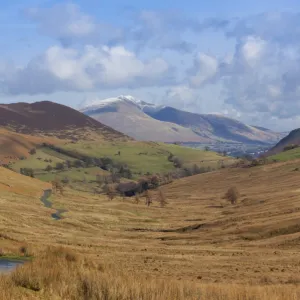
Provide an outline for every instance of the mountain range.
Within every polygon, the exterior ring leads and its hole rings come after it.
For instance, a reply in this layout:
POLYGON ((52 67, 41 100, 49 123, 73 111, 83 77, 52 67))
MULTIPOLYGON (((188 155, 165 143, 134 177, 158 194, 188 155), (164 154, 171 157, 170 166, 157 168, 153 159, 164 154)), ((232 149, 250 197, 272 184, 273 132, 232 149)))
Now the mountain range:
POLYGON ((214 143, 222 141, 227 142, 236 142, 252 144, 273 144, 279 141, 285 135, 283 133, 274 132, 268 129, 256 126, 250 126, 231 118, 222 115, 214 114, 201 114, 193 113, 181 110, 168 106, 159 106, 136 99, 131 96, 119 96, 119 97, 93 101, 83 104, 80 111, 102 123, 133 138, 140 140, 166 142, 214 143))

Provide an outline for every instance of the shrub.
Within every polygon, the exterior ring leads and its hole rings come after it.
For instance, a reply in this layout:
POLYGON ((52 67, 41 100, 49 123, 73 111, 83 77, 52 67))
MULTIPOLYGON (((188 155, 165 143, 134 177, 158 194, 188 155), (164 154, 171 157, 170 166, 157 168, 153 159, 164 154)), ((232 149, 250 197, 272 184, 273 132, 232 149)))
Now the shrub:
POLYGON ((236 187, 233 187, 229 188, 225 195, 225 199, 227 199, 230 203, 234 205, 235 204, 237 203, 239 197, 239 193, 236 187))

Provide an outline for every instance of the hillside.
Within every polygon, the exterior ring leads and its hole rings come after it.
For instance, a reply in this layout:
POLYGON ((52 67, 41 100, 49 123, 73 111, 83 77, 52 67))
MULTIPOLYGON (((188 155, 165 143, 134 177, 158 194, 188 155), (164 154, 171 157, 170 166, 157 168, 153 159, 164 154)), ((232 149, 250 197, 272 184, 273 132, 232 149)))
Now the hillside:
POLYGON ((178 141, 185 142, 210 142, 209 138, 201 137, 190 129, 171 122, 163 122, 155 119, 143 112, 138 105, 129 99, 125 98, 110 99, 106 100, 104 106, 92 104, 82 109, 81 111, 94 119, 138 140, 164 142, 174 142, 178 141))
POLYGON ((273 143, 279 139, 283 135, 264 129, 246 125, 239 121, 220 115, 206 114, 208 115, 187 112, 170 107, 165 107, 158 111, 148 113, 154 118, 163 121, 173 122, 182 126, 193 129, 193 131, 202 136, 211 138, 213 140, 219 140, 233 141, 245 143, 273 143))
POLYGON ((290 145, 300 145, 300 129, 296 129, 292 131, 289 134, 281 140, 272 148, 267 152, 268 157, 269 156, 273 155, 278 154, 284 150, 284 148, 290 145))
POLYGON ((71 108, 63 105, 48 101, 42 101, 30 104, 24 103, 4 104, 0 105, 0 126, 8 128, 20 133, 40 135, 51 135, 62 138, 76 138, 73 133, 77 131, 76 133, 80 134, 81 138, 88 137, 90 132, 93 131, 100 135, 105 139, 112 139, 125 138, 124 135, 71 108))
POLYGON ((87 299, 150 299, 165 300, 198 299, 199 294, 205 300, 222 299, 226 300, 249 299, 259 300, 280 299, 288 300, 299 299, 300 292, 299 287, 298 264, 300 257, 298 249, 300 240, 299 221, 300 214, 299 189, 300 173, 293 170, 300 165, 300 160, 292 163, 281 163, 246 169, 225 169, 176 181, 161 188, 168 202, 165 208, 160 206, 159 193, 151 191, 152 203, 150 207, 145 206, 143 197, 139 202, 118 197, 110 201, 104 196, 65 189, 64 195, 54 194, 51 199, 55 206, 67 210, 62 220, 56 221, 51 218, 52 209, 44 207, 39 199, 41 193, 47 186, 40 182, 0 168, 0 174, 4 184, 0 184, 1 198, 0 218, 2 255, 18 255, 20 247, 24 247, 35 256, 33 260, 6 277, 0 277, 0 298, 7 299, 79 299, 88 294, 87 299), (230 186, 236 186, 241 194, 237 205, 230 205, 223 197, 230 186))
MULTIPOLYGON (((1 164, 8 164, 11 169, 29 176, 34 176, 45 181, 50 181, 56 179, 65 181, 72 187, 80 187, 91 191, 97 187, 96 176, 110 176, 114 172, 124 172, 117 176, 136 180, 147 174, 166 174, 170 172, 186 172, 183 168, 191 168, 197 165, 201 170, 216 169, 221 167, 221 163, 227 165, 236 162, 231 158, 222 156, 216 153, 203 151, 179 146, 148 142, 136 141, 123 134, 118 132, 86 115, 68 107, 47 101, 43 101, 31 104, 21 103, 0 106, 0 140, 2 144, 0 151, 1 164), (180 161, 181 166, 177 167, 169 158, 170 154, 180 161)), ((182 134, 189 129, 183 128, 182 134)))
POLYGON ((29 151, 34 148, 43 143, 61 144, 65 141, 52 137, 43 137, 23 134, 12 131, 5 128, 0 128, 0 145, 1 143, 0 152, 0 164, 5 164, 14 161, 18 160, 23 157, 24 158, 29 156, 29 151))
POLYGON ((219 141, 266 144, 272 144, 278 141, 283 135, 264 128, 255 127, 246 125, 236 120, 220 115, 208 115, 192 113, 170 107, 153 105, 136 99, 130 96, 120 96, 118 97, 84 103, 81 108, 82 112, 109 126, 137 139, 168 142, 173 142, 178 141, 183 142, 214 143, 219 141))
POLYGON ((66 182, 69 187, 83 190, 92 191, 96 189, 100 191, 97 176, 101 176, 101 178, 110 178, 111 174, 123 169, 129 170, 130 174, 120 172, 121 180, 131 179, 136 180, 144 176, 151 174, 167 174, 182 171, 186 168, 192 168, 195 164, 204 172, 208 170, 218 169, 223 165, 227 166, 236 162, 234 158, 225 157, 213 152, 200 150, 174 145, 170 145, 158 143, 131 141, 123 142, 103 142, 82 140, 70 143, 66 142, 55 146, 48 145, 40 146, 36 149, 36 153, 30 155, 24 159, 10 162, 9 167, 17 172, 21 172, 24 169, 31 169, 35 177, 45 181, 50 181, 55 179, 66 182), (176 168, 173 162, 168 159, 171 154, 181 160, 182 164, 182 169, 176 168))

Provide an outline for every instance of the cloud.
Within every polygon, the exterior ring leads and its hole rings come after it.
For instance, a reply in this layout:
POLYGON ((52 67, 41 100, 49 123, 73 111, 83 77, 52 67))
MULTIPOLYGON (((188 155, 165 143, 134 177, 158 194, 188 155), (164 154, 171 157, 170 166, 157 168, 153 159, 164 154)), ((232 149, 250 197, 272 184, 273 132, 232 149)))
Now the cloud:
POLYGON ((102 43, 109 44, 118 39, 123 35, 122 30, 117 28, 112 25, 97 21, 91 16, 83 12, 78 5, 71 3, 66 3, 62 4, 57 4, 49 8, 43 8, 35 7, 29 8, 23 11, 23 15, 29 20, 37 24, 39 32, 44 35, 49 36, 60 41, 65 46, 69 46, 78 43, 84 44, 89 43, 95 44, 102 43))
POLYGON ((167 89, 163 97, 162 101, 164 105, 168 105, 173 107, 177 107, 178 109, 193 110, 202 100, 203 99, 199 96, 199 92, 197 90, 193 89, 186 85, 177 85, 179 86, 174 86, 167 89))
POLYGON ((192 88, 202 88, 210 83, 217 84, 222 84, 223 88, 224 109, 231 111, 239 111, 244 119, 248 117, 260 119, 263 123, 265 118, 285 119, 299 116, 300 106, 300 33, 298 29, 300 24, 299 14, 265 14, 237 21, 234 26, 222 28, 229 38, 235 38, 235 49, 231 56, 220 58, 204 53, 198 53, 194 59, 193 68, 187 72, 187 80, 192 88))
POLYGON ((161 95, 164 102, 181 107, 198 108, 203 99, 210 102, 209 107, 216 103, 214 110, 225 110, 244 119, 263 123, 267 120, 295 118, 300 115, 300 30, 300 13, 265 13, 242 18, 230 19, 212 18, 201 20, 187 16, 177 11, 154 11, 148 10, 138 11, 130 10, 130 18, 123 22, 124 26, 120 27, 105 23, 85 13, 75 4, 56 4, 49 8, 31 8, 25 12, 26 17, 36 24, 40 33, 51 37, 61 42, 62 47, 51 47, 43 54, 31 60, 27 66, 21 68, 0 66, 0 85, 6 94, 26 94, 50 93, 57 91, 85 91, 89 90, 162 86, 166 89, 161 95), (207 31, 210 33, 218 30, 217 39, 222 32, 232 44, 232 53, 221 56, 222 42, 219 49, 210 49, 208 45, 200 46, 201 34, 207 31), (174 59, 174 55, 168 55, 170 50, 185 54, 178 62, 178 67, 185 76, 176 79, 177 74, 169 65, 174 59), (141 59, 137 56, 137 49, 143 49, 143 58, 159 51, 161 58, 141 59), (223 90, 221 94, 213 93, 217 87, 223 90), (211 94, 207 93, 207 89, 212 89, 211 94))
POLYGON ((186 35, 190 33, 198 34, 208 28, 217 30, 226 25, 229 21, 221 19, 219 20, 214 18, 201 21, 195 18, 187 17, 181 12, 169 10, 165 11, 144 10, 140 11, 130 10, 129 19, 126 25, 120 26, 105 23, 98 20, 90 15, 83 12, 78 5, 71 3, 66 3, 62 4, 56 4, 51 7, 46 8, 34 7, 25 10, 23 15, 29 20, 37 24, 38 31, 42 34, 50 37, 59 40, 63 46, 69 46, 75 44, 90 44, 94 45, 105 44, 111 46, 132 44, 137 50, 150 48, 154 49, 171 50, 182 53, 188 53, 193 51, 197 47, 197 43, 190 40, 186 39, 186 35))
POLYGON ((109 47, 105 46, 99 47, 87 46, 81 51, 70 48, 65 48, 57 46, 52 46, 45 53, 31 60, 28 65, 22 68, 8 68, 4 65, 0 74, 0 85, 3 93, 16 95, 21 94, 32 94, 51 93, 59 91, 87 91, 97 89, 108 89, 124 87, 129 88, 151 86, 160 86, 165 84, 174 83, 174 71, 162 58, 155 58, 147 60, 140 60, 134 53, 127 50, 123 47, 109 47))
POLYGON ((194 87, 199 87, 212 81, 218 73, 219 69, 219 64, 218 59, 214 57, 205 53, 204 53, 199 52, 196 56, 194 60, 194 64, 193 68, 189 70, 190 76, 189 81, 191 86, 194 87))

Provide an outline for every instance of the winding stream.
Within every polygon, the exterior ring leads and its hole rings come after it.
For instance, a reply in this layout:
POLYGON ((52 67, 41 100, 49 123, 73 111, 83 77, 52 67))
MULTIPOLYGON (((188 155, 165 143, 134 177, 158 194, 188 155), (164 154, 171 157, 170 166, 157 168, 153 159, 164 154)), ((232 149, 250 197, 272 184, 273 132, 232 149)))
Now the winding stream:
POLYGON ((12 271, 18 266, 23 264, 25 262, 21 260, 17 260, 2 258, 0 258, 0 274, 7 273, 12 271))
MULTIPOLYGON (((49 208, 53 208, 52 203, 49 199, 49 198, 52 194, 52 190, 50 189, 46 189, 48 190, 44 190, 42 197, 40 199, 42 203, 43 203, 45 207, 49 208)), ((68 211, 64 209, 56 209, 56 212, 51 214, 51 217, 55 220, 59 220, 63 218, 62 214, 68 211)))

